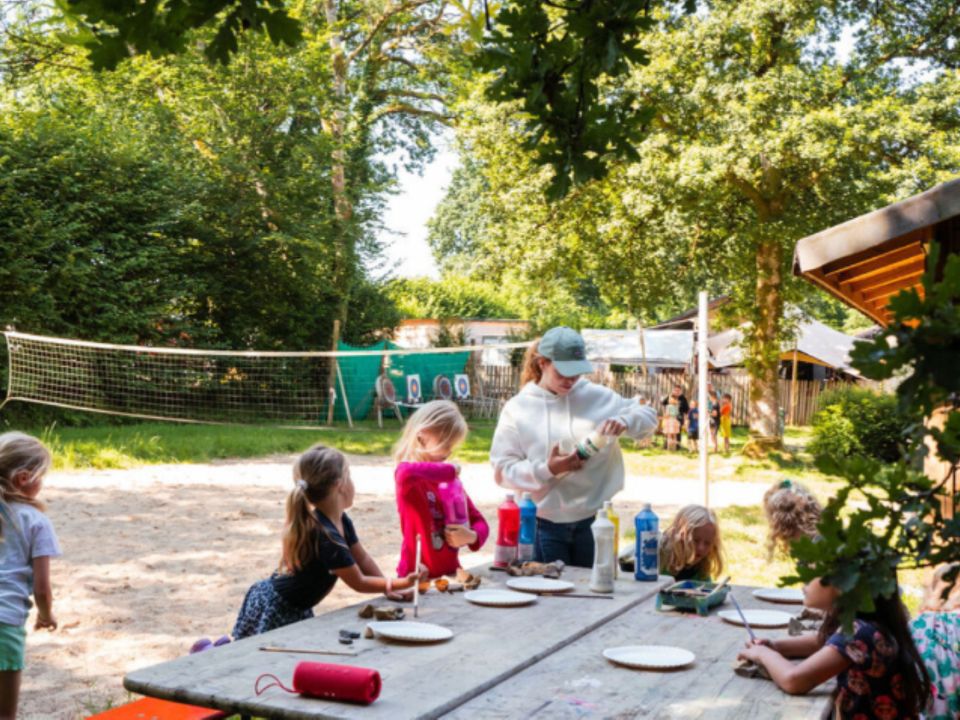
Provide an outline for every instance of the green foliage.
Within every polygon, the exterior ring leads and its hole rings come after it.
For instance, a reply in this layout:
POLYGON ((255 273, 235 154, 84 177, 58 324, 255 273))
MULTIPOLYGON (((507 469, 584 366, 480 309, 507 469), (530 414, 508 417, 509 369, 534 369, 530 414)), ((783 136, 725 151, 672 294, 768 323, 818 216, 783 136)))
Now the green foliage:
POLYGON ((490 283, 472 279, 461 275, 447 274, 439 282, 426 278, 396 279, 389 286, 388 291, 403 316, 408 318, 439 319, 514 318, 519 316, 518 309, 511 301, 508 295, 490 283))
POLYGON ((819 398, 820 409, 813 418, 813 438, 809 449, 816 457, 846 457, 858 453, 891 463, 899 458, 904 422, 898 410, 896 398, 892 395, 878 393, 854 385, 825 392, 819 398))
POLYGON ((203 50, 207 58, 225 64, 238 52, 240 37, 245 31, 266 32, 273 43, 294 46, 302 40, 301 23, 287 12, 284 0, 171 0, 151 2, 136 0, 56 0, 58 8, 69 18, 77 22, 78 27, 70 37, 71 42, 86 48, 92 67, 98 70, 113 70, 123 60, 138 54, 149 54, 155 57, 186 52, 190 31, 216 23, 216 29, 203 50))
MULTIPOLYGON (((921 293, 912 288, 890 299, 894 321, 872 341, 855 345, 852 362, 865 376, 880 380, 908 373, 896 390, 906 443, 899 459, 893 463, 856 455, 846 458, 826 458, 819 463, 822 470, 843 476, 848 484, 824 508, 819 542, 801 541, 792 546, 798 564, 797 575, 785 581, 808 580, 820 576, 843 591, 839 601, 844 623, 849 625, 857 611, 871 611, 874 597, 895 592, 897 567, 931 567, 960 557, 960 515, 944 517, 942 495, 954 492, 960 446, 960 381, 955 362, 960 355, 960 256, 954 254, 941 260, 938 244, 932 244, 921 293), (952 469, 944 478, 930 479, 920 471, 921 463, 930 448, 952 469), (945 413, 942 428, 923 423, 937 411, 945 413), (849 499, 854 491, 867 499, 850 509, 849 499)), ((960 492, 952 496, 953 505, 960 504, 960 492)))
POLYGON ((520 102, 526 119, 523 147, 534 154, 537 163, 555 169, 546 193, 552 200, 565 196, 572 186, 605 176, 612 159, 637 159, 635 145, 641 140, 654 110, 641 95, 621 83, 633 65, 650 61, 639 40, 654 26, 649 3, 632 0, 576 0, 567 3, 517 0, 503 3, 479 59, 480 68, 496 74, 486 93, 491 99, 506 103, 520 102))

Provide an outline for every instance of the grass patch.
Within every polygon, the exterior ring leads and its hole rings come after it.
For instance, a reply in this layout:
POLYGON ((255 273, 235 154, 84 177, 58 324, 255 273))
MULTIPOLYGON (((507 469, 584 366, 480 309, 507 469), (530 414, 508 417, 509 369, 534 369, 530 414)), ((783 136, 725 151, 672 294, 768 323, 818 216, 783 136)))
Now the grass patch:
MULTIPOLYGON (((303 430, 266 426, 224 426, 147 423, 82 427, 52 427, 29 431, 40 437, 53 450, 55 467, 61 470, 92 469, 124 469, 146 464, 171 463, 201 463, 232 458, 248 458, 300 453, 315 443, 321 442, 356 455, 389 455, 402 430, 398 423, 379 428, 373 423, 364 422, 351 429, 303 430)), ((471 431, 465 444, 458 450, 457 457, 461 462, 486 462, 494 428, 491 421, 471 422, 471 431)))

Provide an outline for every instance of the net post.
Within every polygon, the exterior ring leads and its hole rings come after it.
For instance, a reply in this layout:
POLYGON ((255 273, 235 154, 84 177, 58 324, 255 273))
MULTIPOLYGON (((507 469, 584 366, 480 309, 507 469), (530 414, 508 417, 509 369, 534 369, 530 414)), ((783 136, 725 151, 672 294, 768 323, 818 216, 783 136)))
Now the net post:
MULTIPOLYGON (((339 368, 337 358, 333 356, 332 361, 332 365, 328 372, 328 397, 331 398, 328 404, 327 424, 333 426, 335 407, 335 403, 332 399, 335 392, 336 374, 339 368)), ((335 318, 333 326, 332 352, 337 352, 340 336, 340 320, 335 318)), ((346 399, 344 401, 346 405, 346 399)))
POLYGON ((351 429, 354 427, 353 423, 348 399, 341 369, 338 361, 334 357, 334 362, 345 409, 348 425, 351 429))

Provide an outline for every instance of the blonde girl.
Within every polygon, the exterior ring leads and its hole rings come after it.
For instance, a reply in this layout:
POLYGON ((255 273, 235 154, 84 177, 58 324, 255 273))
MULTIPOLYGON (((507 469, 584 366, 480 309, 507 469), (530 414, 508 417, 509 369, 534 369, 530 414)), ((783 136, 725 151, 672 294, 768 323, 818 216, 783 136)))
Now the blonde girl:
POLYGON ((446 461, 467 436, 467 425, 455 403, 440 400, 426 403, 410 417, 394 450, 396 493, 402 540, 397 573, 403 576, 415 563, 417 537, 421 537, 421 558, 431 578, 455 573, 460 566, 459 549, 467 545, 473 551, 479 550, 489 535, 488 524, 467 495, 463 492, 469 524, 446 524, 442 501, 440 484, 458 485, 459 466, 446 461))
POLYGON ((792 542, 802 537, 814 538, 822 510, 820 503, 805 486, 789 479, 784 479, 767 490, 763 499, 763 507, 768 525, 768 560, 778 550, 788 554, 792 542))
POLYGON ((0 720, 11 720, 16 717, 22 671, 24 667, 25 629, 32 594, 37 607, 37 617, 33 629, 56 629, 57 621, 52 611, 53 600, 50 577, 50 559, 62 554, 51 523, 44 513, 44 505, 38 499, 43 479, 51 464, 51 453, 38 439, 18 432, 0 434, 0 720))
POLYGON ((286 500, 286 518, 282 540, 282 554, 279 569, 270 578, 255 583, 247 592, 233 631, 235 639, 263 633, 313 616, 313 609, 332 589, 339 578, 355 591, 363 593, 387 593, 412 588, 420 574, 413 572, 402 578, 386 578, 359 541, 352 522, 345 511, 352 506, 355 493, 346 458, 338 450, 318 444, 305 452, 294 464, 293 487, 286 500))
POLYGON ((710 580, 719 576, 723 569, 724 562, 720 530, 717 518, 713 511, 700 505, 687 505, 679 510, 670 525, 664 532, 661 540, 660 555, 661 572, 672 576, 677 580, 710 580))

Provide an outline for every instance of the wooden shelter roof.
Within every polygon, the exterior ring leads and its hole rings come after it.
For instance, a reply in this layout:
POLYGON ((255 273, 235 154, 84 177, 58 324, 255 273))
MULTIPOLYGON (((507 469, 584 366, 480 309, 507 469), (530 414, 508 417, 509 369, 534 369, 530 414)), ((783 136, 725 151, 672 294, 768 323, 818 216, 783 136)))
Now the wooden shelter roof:
POLYGON ((856 218, 802 239, 797 243, 794 258, 794 274, 806 278, 883 325, 889 324, 890 316, 887 306, 890 297, 905 289, 916 288, 922 292, 920 281, 926 265, 927 245, 933 237, 936 225, 960 216, 960 178, 937 186, 923 193, 856 218))

